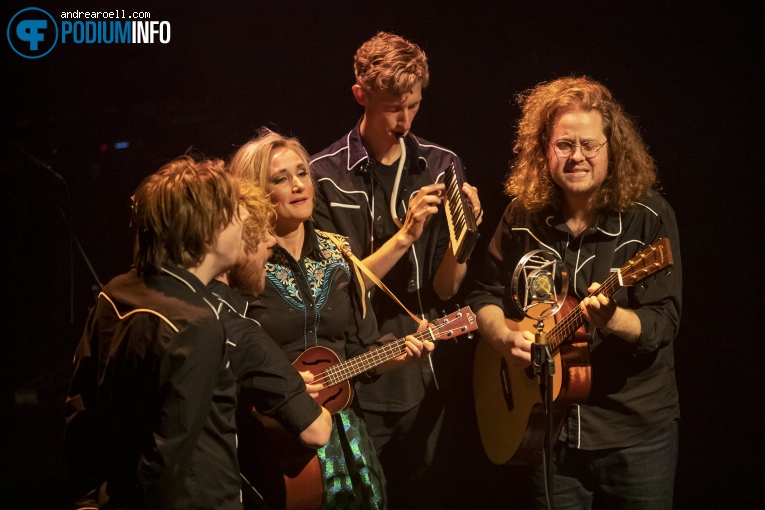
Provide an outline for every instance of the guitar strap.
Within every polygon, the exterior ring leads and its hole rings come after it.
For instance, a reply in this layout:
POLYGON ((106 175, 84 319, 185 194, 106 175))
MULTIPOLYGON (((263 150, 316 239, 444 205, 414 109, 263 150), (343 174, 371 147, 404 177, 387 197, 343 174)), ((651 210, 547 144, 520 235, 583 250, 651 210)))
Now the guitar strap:
POLYGON ((408 313, 419 327, 420 319, 407 308, 387 287, 383 282, 379 279, 360 261, 337 235, 329 232, 323 231, 329 238, 352 263, 361 288, 362 304, 362 316, 364 317, 366 312, 365 307, 365 296, 366 292, 363 278, 360 272, 362 272, 374 283, 385 292, 408 313))

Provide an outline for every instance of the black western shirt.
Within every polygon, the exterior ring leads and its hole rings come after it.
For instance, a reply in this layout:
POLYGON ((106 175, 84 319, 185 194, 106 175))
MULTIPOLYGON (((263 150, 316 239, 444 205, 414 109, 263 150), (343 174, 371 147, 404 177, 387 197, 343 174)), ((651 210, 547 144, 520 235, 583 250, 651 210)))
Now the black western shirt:
POLYGON ((215 306, 217 300, 195 276, 177 266, 167 265, 159 272, 138 277, 134 270, 113 279, 104 288, 91 311, 75 357, 75 369, 66 403, 66 424, 65 446, 69 469, 68 482, 70 493, 79 500, 78 506, 93 506, 103 485, 115 507, 168 508, 241 508, 241 489, 236 452, 236 384, 226 351, 226 335, 215 306))
MULTIPOLYGON (((355 253, 362 260, 397 233, 400 228, 393 222, 390 203, 393 193, 394 176, 398 163, 389 168, 371 159, 362 144, 359 121, 353 130, 324 150, 311 157, 311 170, 317 184, 314 217, 317 227, 349 237, 355 253)), ((446 216, 442 208, 428 221, 421 236, 382 280, 385 284, 410 311, 429 320, 436 319, 449 304, 441 301, 433 290, 432 281, 449 245, 449 234, 446 216)), ((359 403, 364 410, 405 412, 420 402, 432 380, 430 361, 424 360, 385 374, 373 383, 361 385, 358 389, 359 403)), ((443 181, 445 170, 452 164, 464 173, 461 159, 453 152, 410 134, 405 137, 406 151, 405 165, 396 194, 395 212, 403 224, 410 199, 424 186, 443 181)), ((379 288, 372 289, 372 306, 382 333, 391 333, 400 338, 417 330, 417 324, 399 305, 379 288)))

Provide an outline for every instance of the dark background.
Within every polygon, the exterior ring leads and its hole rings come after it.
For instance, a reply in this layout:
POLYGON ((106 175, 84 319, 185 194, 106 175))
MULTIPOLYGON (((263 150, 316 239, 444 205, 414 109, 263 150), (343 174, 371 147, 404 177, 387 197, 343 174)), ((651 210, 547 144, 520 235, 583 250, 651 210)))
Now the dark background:
MULTIPOLYGON (((0 492, 4 506, 15 503, 31 508, 59 508, 64 464, 62 459, 63 401, 71 372, 71 359, 97 284, 125 271, 130 263, 129 197, 142 178, 190 148, 208 156, 228 157, 262 125, 299 138, 312 154, 346 133, 363 113, 351 96, 353 52, 379 29, 395 32, 421 45, 430 58, 431 82, 412 131, 456 151, 466 163, 471 183, 478 186, 486 213, 479 253, 489 239, 507 201, 500 188, 512 155, 513 129, 519 114, 514 95, 543 81, 570 74, 586 74, 606 84, 636 120, 657 163, 664 194, 676 210, 681 235, 684 276, 684 315, 675 353, 682 412, 676 508, 765 508, 756 488, 764 472, 760 414, 763 350, 758 327, 762 280, 753 254, 762 236, 760 194, 761 126, 764 19, 753 2, 710 3, 544 2, 432 2, 285 2, 244 1, 236 5, 69 2, 64 5, 3 3, 0 13, 4 33, 10 18, 23 7, 38 6, 57 16, 62 10, 115 9, 150 11, 152 20, 171 22, 170 44, 96 45, 58 44, 48 56, 30 61, 12 53, 5 38, 0 42, 2 129, 2 266, 4 280, 0 375, 3 408, 0 492), (129 141, 129 149, 114 150, 114 142, 129 141)), ((523 508, 527 482, 519 471, 489 464, 477 439, 470 384, 473 342, 465 341, 450 350, 462 357, 463 371, 447 380, 450 420, 443 487, 451 508, 523 508)))

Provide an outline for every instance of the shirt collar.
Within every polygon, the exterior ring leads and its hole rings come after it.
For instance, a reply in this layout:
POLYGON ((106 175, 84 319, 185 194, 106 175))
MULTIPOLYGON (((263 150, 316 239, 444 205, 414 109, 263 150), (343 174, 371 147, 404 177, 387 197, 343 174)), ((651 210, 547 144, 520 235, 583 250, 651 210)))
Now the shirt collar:
MULTIPOLYGON (((597 230, 610 237, 618 236, 622 230, 622 220, 620 212, 601 211, 598 215, 593 229, 597 230)), ((568 232, 561 210, 548 205, 543 215, 549 225, 565 232, 568 232)))
MULTIPOLYGON (((370 165, 371 160, 363 144, 360 132, 360 128, 363 116, 348 134, 347 139, 348 150, 347 171, 365 169, 370 165)), ((416 160, 418 164, 415 166, 409 165, 410 171, 413 167, 421 171, 427 169, 427 161, 423 154, 419 141, 410 131, 405 137, 408 161, 416 160)))
MULTIPOLYGON (((321 246, 320 246, 314 223, 312 219, 308 219, 303 223, 305 231, 303 246, 301 253, 301 259, 309 255, 312 255, 314 259, 318 259, 320 255, 321 246)), ((279 263, 280 260, 284 259, 289 260, 291 257, 284 248, 277 243, 274 245, 272 254, 269 261, 279 263)))
POLYGON ((171 276, 187 285, 190 289, 196 293, 207 294, 207 289, 203 283, 192 273, 178 265, 172 262, 166 261, 162 266, 160 273, 163 273, 171 276))
POLYGON ((232 310, 240 315, 246 315, 248 307, 248 301, 243 295, 225 283, 214 278, 208 285, 208 289, 215 295, 222 304, 227 306, 232 310))

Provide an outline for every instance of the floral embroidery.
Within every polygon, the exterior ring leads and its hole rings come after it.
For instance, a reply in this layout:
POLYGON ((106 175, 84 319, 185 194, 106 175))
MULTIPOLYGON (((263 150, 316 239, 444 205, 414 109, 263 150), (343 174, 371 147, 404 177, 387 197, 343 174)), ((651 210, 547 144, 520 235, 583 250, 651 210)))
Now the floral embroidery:
MULTIPOLYGON (((323 232, 316 230, 321 260, 312 259, 310 254, 301 260, 312 299, 318 312, 326 302, 329 296, 335 272, 342 269, 350 279, 351 272, 347 262, 338 247, 323 232)), ((280 250, 276 250, 271 258, 266 264, 266 276, 268 280, 287 303, 299 310, 305 312, 305 301, 296 282, 292 264, 288 257, 280 250)))

